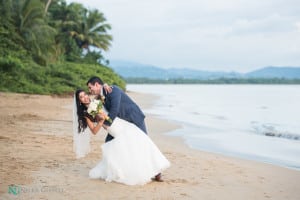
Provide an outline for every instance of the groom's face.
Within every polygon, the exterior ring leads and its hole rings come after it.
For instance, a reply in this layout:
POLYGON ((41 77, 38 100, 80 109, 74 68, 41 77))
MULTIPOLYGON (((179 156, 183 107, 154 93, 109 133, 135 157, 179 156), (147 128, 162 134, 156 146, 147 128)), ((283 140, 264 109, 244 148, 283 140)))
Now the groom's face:
POLYGON ((96 82, 94 85, 90 83, 88 83, 88 88, 90 93, 94 95, 100 95, 102 87, 99 83, 96 82))

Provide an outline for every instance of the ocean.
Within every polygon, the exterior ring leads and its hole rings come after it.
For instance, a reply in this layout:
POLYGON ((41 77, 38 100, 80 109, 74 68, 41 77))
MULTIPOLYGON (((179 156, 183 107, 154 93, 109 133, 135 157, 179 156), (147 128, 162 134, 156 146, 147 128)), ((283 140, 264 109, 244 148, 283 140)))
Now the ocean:
POLYGON ((172 85, 146 84, 127 84, 127 90, 142 93, 153 94, 157 96, 153 107, 143 111, 146 113, 158 115, 160 117, 173 121, 183 127, 167 134, 169 135, 182 137, 187 145, 192 148, 204 151, 263 162, 290 168, 296 170, 300 170, 300 85, 199 85, 201 84, 185 85, 176 84, 172 85))

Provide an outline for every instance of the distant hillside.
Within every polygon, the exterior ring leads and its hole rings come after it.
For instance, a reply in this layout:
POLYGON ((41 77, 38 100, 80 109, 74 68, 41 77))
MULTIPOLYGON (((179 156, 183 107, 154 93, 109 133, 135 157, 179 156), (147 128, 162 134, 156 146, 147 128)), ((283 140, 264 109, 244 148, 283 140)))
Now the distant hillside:
POLYGON ((137 78, 160 79, 176 79, 180 78, 185 79, 193 79, 208 80, 224 78, 240 78, 238 79, 247 78, 275 78, 296 79, 300 79, 300 67, 267 67, 257 70, 246 73, 231 72, 213 71, 196 70, 192 69, 184 68, 173 68, 165 69, 160 67, 132 62, 126 61, 116 61, 112 60, 109 66, 117 73, 121 76, 125 78, 137 78))
POLYGON ((251 78, 278 78, 295 79, 299 79, 300 77, 300 67, 266 67, 264 68, 250 72, 245 74, 246 77, 251 78))

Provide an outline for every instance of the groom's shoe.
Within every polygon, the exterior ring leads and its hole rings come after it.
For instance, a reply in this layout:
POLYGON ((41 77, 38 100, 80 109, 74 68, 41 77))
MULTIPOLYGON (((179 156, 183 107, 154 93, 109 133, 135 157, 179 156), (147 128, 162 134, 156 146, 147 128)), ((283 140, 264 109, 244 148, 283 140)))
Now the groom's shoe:
POLYGON ((162 177, 161 178, 162 174, 160 173, 158 174, 153 178, 152 179, 153 181, 162 182, 163 182, 162 177))

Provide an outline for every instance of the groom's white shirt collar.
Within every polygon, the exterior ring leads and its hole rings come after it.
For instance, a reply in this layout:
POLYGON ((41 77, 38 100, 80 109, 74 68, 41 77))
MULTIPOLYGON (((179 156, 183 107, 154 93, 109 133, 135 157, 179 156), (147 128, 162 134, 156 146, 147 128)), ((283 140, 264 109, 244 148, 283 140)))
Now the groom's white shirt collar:
POLYGON ((104 86, 102 86, 102 89, 100 91, 100 96, 106 96, 104 94, 105 90, 104 92, 104 86))

